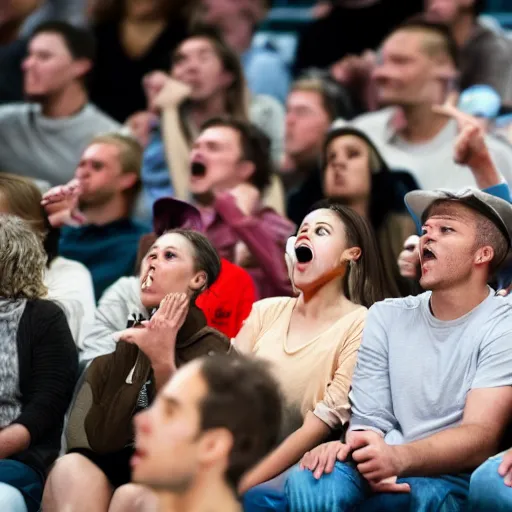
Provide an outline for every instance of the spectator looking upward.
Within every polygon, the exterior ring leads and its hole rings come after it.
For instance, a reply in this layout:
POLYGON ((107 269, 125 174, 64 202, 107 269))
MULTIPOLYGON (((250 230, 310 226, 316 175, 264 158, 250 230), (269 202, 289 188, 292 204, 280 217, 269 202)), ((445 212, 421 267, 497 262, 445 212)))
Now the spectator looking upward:
POLYGON ((385 301, 372 306, 368 314, 350 393, 352 416, 346 438, 317 448, 307 455, 288 479, 287 496, 291 512, 307 509, 348 511, 363 504, 367 511, 422 510, 437 510, 449 502, 452 511, 466 511, 470 472, 497 451, 512 412, 512 376, 510 369, 512 354, 512 322, 510 302, 496 294, 486 283, 503 262, 511 246, 512 207, 510 203, 474 189, 465 189, 456 193, 444 191, 414 191, 405 196, 409 207, 424 224, 420 245, 422 277, 419 284, 428 291, 419 296, 385 301), (350 454, 354 463, 346 461, 350 454))
POLYGON ((68 453, 58 460, 51 472, 44 492, 43 509, 104 512, 115 509, 117 502, 126 498, 123 486, 130 482, 130 459, 134 454, 132 422, 133 415, 151 405, 157 393, 180 366, 196 358, 216 353, 227 353, 230 349, 230 341, 219 332, 207 327, 204 315, 195 304, 196 297, 214 283, 220 271, 220 259, 209 241, 201 233, 185 230, 172 230, 159 237, 144 258, 139 281, 141 303, 150 314, 150 318, 129 317, 126 330, 116 333, 110 332, 110 351, 94 358, 87 367, 69 415, 67 438, 68 453), (89 499, 93 488, 95 500, 89 499))
MULTIPOLYGON (((203 124, 212 117, 229 116, 242 121, 249 119, 271 139, 272 156, 275 163, 282 157, 282 145, 284 133, 284 114, 282 106, 270 97, 256 96, 249 100, 241 65, 235 52, 223 42, 216 29, 199 26, 174 52, 170 79, 161 73, 148 77, 147 86, 150 110, 161 113, 159 117, 145 113, 132 116, 128 123, 145 147, 142 178, 150 208, 153 202, 160 197, 172 195, 181 200, 189 200, 190 192, 188 188, 189 168, 189 152, 203 124)), ((267 195, 269 201, 279 213, 284 210, 280 184, 275 182, 267 195)))
POLYGON ((286 471, 309 450, 329 438, 332 432, 344 428, 350 416, 348 393, 368 307, 390 294, 389 285, 380 263, 379 252, 369 224, 358 214, 350 209, 329 201, 322 201, 315 205, 302 223, 290 251, 293 257, 290 271, 295 288, 300 292, 297 298, 274 298, 257 302, 235 341, 235 349, 269 360, 283 388, 286 401, 286 420, 283 429, 284 441, 257 467, 246 475, 241 484, 241 493, 261 483, 244 500, 249 510, 268 492, 272 493, 286 477, 286 471))

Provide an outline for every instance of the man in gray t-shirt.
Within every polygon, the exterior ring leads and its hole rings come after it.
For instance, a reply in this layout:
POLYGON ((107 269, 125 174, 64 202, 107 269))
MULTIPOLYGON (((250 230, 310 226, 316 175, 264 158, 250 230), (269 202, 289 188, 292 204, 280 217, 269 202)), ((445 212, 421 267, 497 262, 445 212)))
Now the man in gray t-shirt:
POLYGON ((94 40, 87 30, 75 27, 63 22, 48 22, 36 28, 28 43, 28 53, 23 63, 24 81, 24 94, 30 102, 6 104, 0 107, 0 172, 6 172, 32 178, 37 182, 52 186, 59 185, 70 180, 84 150, 95 136, 109 132, 116 132, 122 129, 120 125, 88 102, 88 96, 85 83, 87 75, 92 68, 95 48, 94 40))
POLYGON ((405 510, 415 511, 440 510, 454 512, 465 510, 470 472, 496 452, 505 427, 512 414, 512 306, 508 300, 497 296, 487 285, 488 278, 504 260, 511 246, 512 207, 509 203, 480 191, 467 189, 457 193, 420 191, 410 192, 406 197, 409 208, 425 223, 420 243, 421 286, 429 291, 417 297, 389 300, 373 305, 368 315, 350 394, 353 414, 345 441, 324 444, 307 454, 288 480, 286 494, 291 512, 302 510, 329 511, 338 510, 388 511, 405 510))

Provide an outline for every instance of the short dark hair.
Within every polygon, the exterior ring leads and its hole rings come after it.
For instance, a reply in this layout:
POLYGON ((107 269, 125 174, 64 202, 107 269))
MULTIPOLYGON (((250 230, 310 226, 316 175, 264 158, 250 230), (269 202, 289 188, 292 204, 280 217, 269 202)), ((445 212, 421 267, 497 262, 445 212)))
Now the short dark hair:
POLYGON ((258 190, 262 191, 270 184, 272 175, 274 171, 271 155, 271 143, 269 138, 254 124, 229 117, 217 117, 209 120, 204 123, 201 128, 201 132, 214 127, 226 127, 234 130, 240 135, 242 158, 246 161, 252 162, 256 168, 250 178, 250 183, 255 186, 258 190))
POLYGON ((180 235, 187 239, 192 245, 195 251, 195 271, 204 271, 207 277, 205 286, 197 292, 195 298, 206 289, 212 286, 212 285, 217 279, 221 270, 221 260, 216 250, 206 236, 196 231, 183 229, 173 229, 165 232, 165 234, 170 233, 175 233, 180 235))
POLYGON ((96 53, 96 43, 92 32, 84 28, 77 27, 68 23, 61 21, 48 21, 37 26, 31 34, 31 39, 42 33, 54 33, 60 35, 64 41, 67 48, 74 60, 83 59, 94 61, 96 53))
POLYGON ((442 43, 430 49, 426 48, 428 52, 433 54, 440 51, 450 58, 455 67, 458 69, 460 64, 460 58, 458 46, 450 28, 448 25, 432 20, 425 14, 419 14, 408 19, 391 32, 394 33, 401 31, 419 31, 437 36, 441 39, 442 43))
POLYGON ((201 425, 202 431, 218 428, 227 428, 233 436, 233 445, 229 459, 229 464, 226 474, 227 482, 236 490, 243 474, 258 463, 266 454, 276 446, 280 434, 282 418, 282 402, 278 383, 272 375, 265 361, 240 356, 216 355, 202 358, 201 373, 208 387, 207 394, 200 405, 201 425))

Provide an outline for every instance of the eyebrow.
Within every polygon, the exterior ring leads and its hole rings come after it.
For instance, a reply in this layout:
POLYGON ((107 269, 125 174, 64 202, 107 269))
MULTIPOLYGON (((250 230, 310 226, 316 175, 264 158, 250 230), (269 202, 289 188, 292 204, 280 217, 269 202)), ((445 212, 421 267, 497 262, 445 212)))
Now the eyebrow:
POLYGON ((181 408, 181 404, 182 405, 176 398, 169 396, 162 395, 162 399, 166 404, 167 405, 177 409, 181 408))
MULTIPOLYGON (((320 222, 316 222, 316 225, 323 225, 327 226, 332 229, 332 224, 331 226, 328 222, 322 221, 318 221, 320 222)), ((303 229, 304 227, 308 227, 309 225, 309 223, 305 223, 301 225, 299 231, 303 229)))
POLYGON ((151 251, 155 249, 160 249, 165 250, 169 249, 173 250, 177 252, 179 252, 179 249, 171 245, 166 246, 162 248, 160 247, 156 244, 155 244, 150 248, 150 252, 151 251))
POLYGON ((467 217, 460 215, 441 214, 437 215, 433 215, 424 221, 423 226, 430 221, 446 221, 457 222, 464 225, 467 225, 471 223, 471 219, 467 217))

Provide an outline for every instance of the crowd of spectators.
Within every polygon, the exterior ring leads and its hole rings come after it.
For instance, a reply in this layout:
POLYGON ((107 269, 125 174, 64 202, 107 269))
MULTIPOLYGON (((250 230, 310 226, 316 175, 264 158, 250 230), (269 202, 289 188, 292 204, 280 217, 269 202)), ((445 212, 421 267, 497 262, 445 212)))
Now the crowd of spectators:
POLYGON ((262 42, 260 31, 278 3, 269 0, 13 0, 0 7, 0 510, 12 512, 264 512, 405 512, 512 511, 512 40, 497 21, 488 18, 486 0, 322 0, 310 5, 309 20, 298 31, 293 63, 270 38, 262 42))

